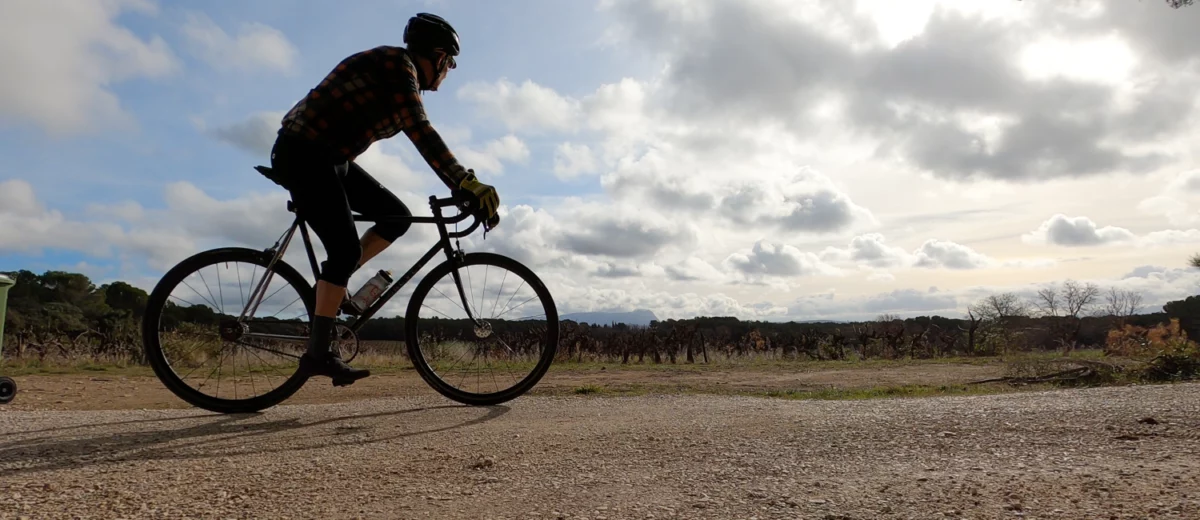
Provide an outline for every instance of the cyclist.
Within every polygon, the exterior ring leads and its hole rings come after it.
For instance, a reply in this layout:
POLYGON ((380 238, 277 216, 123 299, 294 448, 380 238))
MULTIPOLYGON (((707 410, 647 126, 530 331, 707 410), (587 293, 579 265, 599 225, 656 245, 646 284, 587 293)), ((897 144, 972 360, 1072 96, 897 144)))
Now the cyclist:
POLYGON ((406 47, 380 46, 348 56, 284 116, 271 156, 272 166, 292 196, 297 209, 324 245, 328 258, 322 263, 316 287, 316 308, 306 353, 300 359, 300 370, 308 375, 328 375, 336 386, 347 385, 370 375, 368 370, 350 367, 331 347, 335 314, 345 300, 347 282, 352 273, 406 232, 409 224, 377 223, 359 238, 350 210, 369 216, 411 215, 406 205, 354 162, 374 142, 404 132, 437 175, 453 191, 474 196, 488 219, 494 219, 499 202, 497 191, 459 163, 426 117, 421 97, 422 91, 436 91, 450 70, 456 68, 455 58, 460 52, 459 36, 442 17, 421 12, 408 20, 402 37, 406 47))

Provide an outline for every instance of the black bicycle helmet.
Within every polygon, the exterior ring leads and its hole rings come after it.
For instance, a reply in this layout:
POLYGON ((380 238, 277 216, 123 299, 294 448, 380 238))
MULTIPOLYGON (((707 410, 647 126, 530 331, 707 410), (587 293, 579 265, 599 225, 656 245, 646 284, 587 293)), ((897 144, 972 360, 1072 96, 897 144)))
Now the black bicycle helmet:
POLYGON ((459 38, 454 28, 445 20, 439 16, 427 13, 419 13, 409 19, 404 31, 403 40, 409 50, 427 55, 434 50, 439 50, 451 56, 457 56, 460 51, 459 38))

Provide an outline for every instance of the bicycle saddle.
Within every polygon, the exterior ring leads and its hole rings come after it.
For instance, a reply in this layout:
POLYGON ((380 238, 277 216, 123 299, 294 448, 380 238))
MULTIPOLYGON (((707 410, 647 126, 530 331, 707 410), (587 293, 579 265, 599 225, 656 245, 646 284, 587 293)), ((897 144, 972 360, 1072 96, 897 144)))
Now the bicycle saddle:
POLYGON ((276 184, 286 189, 290 189, 283 178, 270 167, 261 165, 259 165, 254 167, 255 170, 276 184))

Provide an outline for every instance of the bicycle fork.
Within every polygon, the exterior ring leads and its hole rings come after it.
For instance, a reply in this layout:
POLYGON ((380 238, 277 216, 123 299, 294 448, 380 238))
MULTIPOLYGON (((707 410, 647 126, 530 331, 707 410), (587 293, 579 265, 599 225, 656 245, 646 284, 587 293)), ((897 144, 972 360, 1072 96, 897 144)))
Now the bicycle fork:
MULTIPOLYGON (((490 336, 490 325, 475 316, 470 305, 470 300, 466 297, 459 269, 464 264, 464 257, 457 236, 454 240, 454 247, 452 248, 449 234, 444 223, 439 223, 438 226, 446 254, 452 266, 450 271, 456 286, 464 311, 475 326, 477 334, 487 331, 490 336)), ((435 204, 430 204, 436 217, 441 217, 440 207, 435 204)))

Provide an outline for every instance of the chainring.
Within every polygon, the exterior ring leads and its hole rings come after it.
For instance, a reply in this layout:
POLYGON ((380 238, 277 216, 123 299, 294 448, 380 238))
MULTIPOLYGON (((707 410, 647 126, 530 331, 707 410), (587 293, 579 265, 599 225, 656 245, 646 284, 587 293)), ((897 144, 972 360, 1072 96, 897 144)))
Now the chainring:
POLYGON ((355 332, 349 328, 341 324, 337 324, 334 329, 336 333, 334 340, 334 348, 336 348, 345 362, 349 363, 356 357, 359 352, 359 340, 355 332), (352 346, 353 351, 347 356, 348 349, 352 346))

